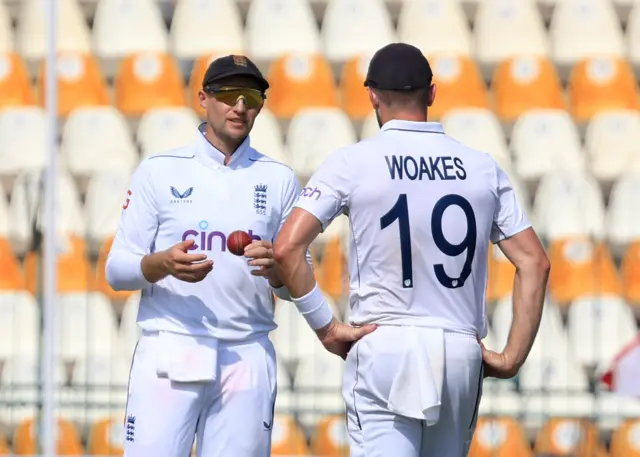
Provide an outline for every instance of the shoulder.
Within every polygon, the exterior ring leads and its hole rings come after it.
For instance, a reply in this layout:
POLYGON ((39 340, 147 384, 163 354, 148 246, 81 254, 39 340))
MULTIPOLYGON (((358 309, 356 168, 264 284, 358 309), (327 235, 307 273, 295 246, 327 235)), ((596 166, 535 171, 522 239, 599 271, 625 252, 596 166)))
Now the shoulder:
POLYGON ((289 181, 297 179, 292 168, 282 162, 263 154, 252 148, 249 160, 251 163, 252 167, 256 167, 256 170, 279 181, 289 181))
POLYGON ((147 175, 155 181, 166 174, 175 175, 176 167, 180 167, 195 164, 195 153, 191 147, 185 146, 153 154, 141 160, 135 172, 137 175, 147 175))
POLYGON ((148 156, 143 162, 153 162, 153 165, 149 166, 157 166, 156 164, 162 163, 166 163, 167 161, 184 160, 195 159, 195 153, 192 146, 183 146, 181 147, 175 148, 148 156))

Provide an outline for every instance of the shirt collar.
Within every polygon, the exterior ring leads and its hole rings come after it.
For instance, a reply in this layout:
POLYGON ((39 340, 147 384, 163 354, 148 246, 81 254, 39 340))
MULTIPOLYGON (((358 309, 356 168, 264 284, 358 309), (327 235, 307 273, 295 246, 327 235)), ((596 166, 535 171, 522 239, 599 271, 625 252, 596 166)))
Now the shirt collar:
POLYGON ((203 122, 198 128, 199 132, 198 139, 200 146, 200 151, 202 151, 218 165, 221 166, 226 166, 234 168, 242 162, 249 155, 250 147, 250 139, 248 135, 232 155, 230 160, 227 165, 224 164, 225 154, 223 153, 209 142, 205 135, 206 129, 206 122, 203 122))
POLYGON ((444 130, 441 124, 437 122, 420 122, 394 119, 387 122, 382 126, 381 131, 395 130, 420 132, 444 134, 444 130))

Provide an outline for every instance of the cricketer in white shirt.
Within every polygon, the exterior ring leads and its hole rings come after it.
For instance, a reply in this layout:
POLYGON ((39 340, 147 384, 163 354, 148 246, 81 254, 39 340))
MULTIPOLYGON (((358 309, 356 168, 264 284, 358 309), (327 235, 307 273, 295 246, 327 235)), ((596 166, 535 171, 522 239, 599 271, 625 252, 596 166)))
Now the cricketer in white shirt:
POLYGON ((468 148, 447 136, 439 123, 426 122, 428 108, 435 100, 436 90, 430 65, 418 47, 396 42, 381 48, 371 59, 365 83, 381 128, 380 134, 332 153, 308 182, 276 240, 274 254, 279 275, 294 302, 314 328, 325 325, 318 334, 337 334, 336 320, 325 314, 328 307, 304 258, 308 245, 341 212, 349 217, 351 233, 349 254, 351 325, 377 328, 352 345, 323 343, 328 350, 346 358, 343 387, 352 457, 466 457, 476 422, 484 368, 489 376, 512 377, 524 363, 539 325, 548 269, 545 253, 520 206, 508 177, 488 154, 468 148), (486 333, 485 297, 489 240, 498 244, 517 268, 514 283, 514 317, 508 342, 502 354, 489 351, 478 342, 486 333))
POLYGON ((268 456, 276 390, 276 369, 274 348, 266 335, 275 328, 273 291, 266 278, 252 275, 247 258, 231 254, 226 247, 226 237, 235 230, 245 230, 254 238, 273 241, 299 195, 300 187, 292 169, 252 149, 248 136, 224 166, 225 156, 206 140, 203 124, 194 144, 152 156, 142 161, 133 176, 119 226, 106 266, 107 279, 114 289, 142 290, 137 321, 144 332, 135 352, 131 373, 127 408, 125 454, 129 456, 189 456, 196 431, 198 438, 198 455, 251 457, 268 456), (214 262, 213 269, 200 283, 188 283, 169 276, 153 284, 147 282, 141 271, 141 260, 145 255, 167 249, 184 240, 194 240, 190 253, 203 253, 214 262))
POLYGON ((419 455, 420 448, 435 456, 464 456, 471 440, 480 396, 482 356, 478 340, 486 335, 485 299, 489 240, 496 242, 527 229, 531 225, 519 205, 508 177, 488 154, 473 150, 448 137, 438 123, 393 120, 386 123, 378 135, 333 153, 316 172, 302 191, 296 206, 316 217, 324 230, 339 213, 348 215, 352 232, 349 254, 351 324, 378 324, 378 329, 355 344, 347 357, 343 387, 343 394, 347 407, 352 456, 396 455, 400 457, 419 455), (430 426, 422 428, 420 420, 430 426))

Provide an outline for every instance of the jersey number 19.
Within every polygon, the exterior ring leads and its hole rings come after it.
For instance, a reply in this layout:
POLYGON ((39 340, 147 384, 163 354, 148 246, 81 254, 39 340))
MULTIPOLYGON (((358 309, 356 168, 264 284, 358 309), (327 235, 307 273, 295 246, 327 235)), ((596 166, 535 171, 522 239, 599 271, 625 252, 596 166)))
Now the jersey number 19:
MULTIPOLYGON (((439 199, 435 204, 431 218, 431 230, 434 242, 437 248, 446 255, 454 257, 459 255, 466 251, 466 258, 459 277, 453 278, 447 275, 442 264, 433 265, 436 277, 442 286, 452 289, 462 287, 465 281, 471 274, 471 268, 475 252, 477 233, 475 214, 469 201, 457 194, 449 194, 439 199), (442 225, 444 213, 451 206, 459 206, 465 214, 467 229, 465 238, 457 245, 452 244, 445 238, 442 225)), ((407 198, 407 194, 400 194, 395 204, 380 220, 381 229, 385 229, 398 219, 402 270, 403 288, 413 288, 413 282, 411 239, 407 198)))

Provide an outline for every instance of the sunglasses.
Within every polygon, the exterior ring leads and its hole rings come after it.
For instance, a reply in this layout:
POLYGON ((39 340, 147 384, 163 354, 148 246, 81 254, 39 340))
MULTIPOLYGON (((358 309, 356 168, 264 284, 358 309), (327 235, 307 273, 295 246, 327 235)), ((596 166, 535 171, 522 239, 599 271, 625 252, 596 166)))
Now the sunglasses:
POLYGON ((244 100, 247 108, 254 109, 261 107, 264 102, 266 97, 264 93, 256 89, 240 87, 223 87, 217 88, 207 87, 206 92, 213 96, 217 100, 229 106, 235 106, 241 98, 244 100))

